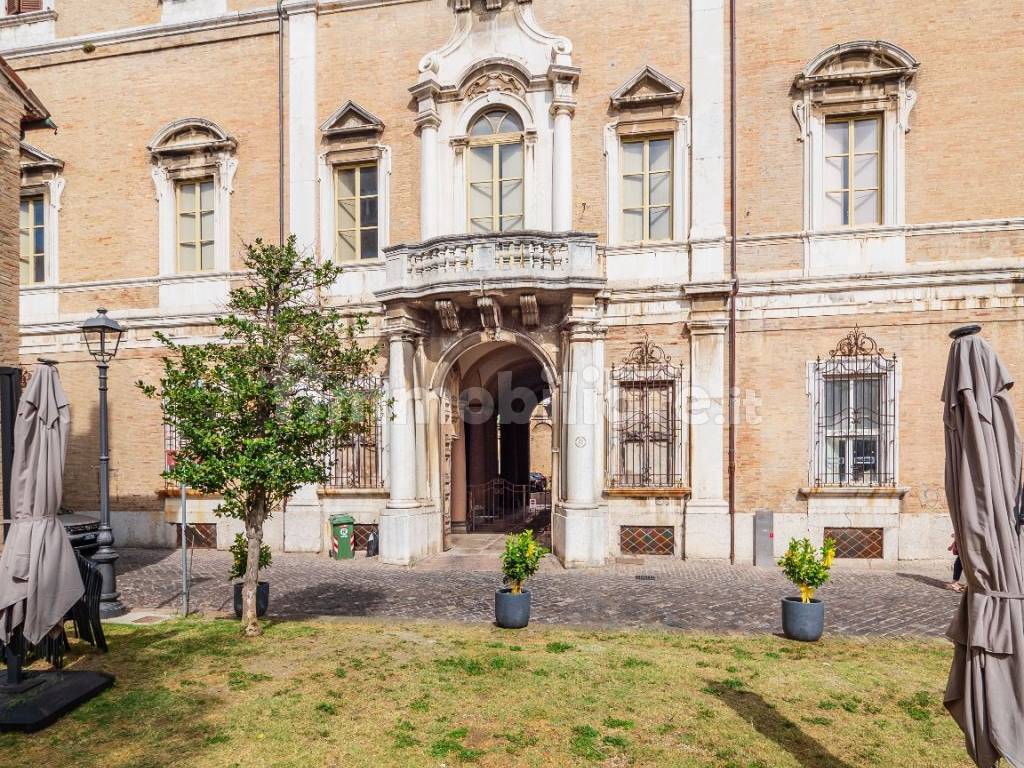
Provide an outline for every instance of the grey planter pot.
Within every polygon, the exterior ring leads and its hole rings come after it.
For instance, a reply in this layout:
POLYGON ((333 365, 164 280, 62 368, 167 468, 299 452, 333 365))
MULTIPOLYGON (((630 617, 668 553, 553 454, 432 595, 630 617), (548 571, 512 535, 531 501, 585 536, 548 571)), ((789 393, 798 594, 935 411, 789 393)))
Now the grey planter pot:
POLYGON ((513 629, 523 628, 527 626, 530 618, 531 597, 529 591, 524 589, 520 594, 513 594, 509 588, 501 588, 495 591, 495 617, 496 623, 499 627, 513 629))
MULTIPOLYGON (((267 612, 269 604, 269 582, 261 581, 257 584, 256 599, 256 603, 257 617, 263 617, 267 612)), ((243 610, 242 591, 243 584, 239 582, 233 585, 234 607, 235 617, 241 619, 243 610)))
POLYGON ((808 642, 820 640, 824 630, 825 606, 821 600, 813 598, 810 603, 804 604, 799 597, 787 597, 782 599, 782 621, 783 631, 786 637, 791 639, 808 642))

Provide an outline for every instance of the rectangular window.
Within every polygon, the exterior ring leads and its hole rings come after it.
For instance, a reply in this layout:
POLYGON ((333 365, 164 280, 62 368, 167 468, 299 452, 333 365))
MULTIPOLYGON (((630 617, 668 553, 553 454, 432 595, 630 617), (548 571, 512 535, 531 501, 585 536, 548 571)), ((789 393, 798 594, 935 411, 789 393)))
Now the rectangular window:
POLYGON ((881 117, 876 115, 828 119, 825 124, 824 193, 824 222, 827 227, 880 225, 882 218, 882 194, 881 117))
POLYGON ((383 453, 382 432, 382 405, 380 394, 384 390, 385 383, 382 377, 370 377, 356 383, 356 391, 370 394, 361 402, 357 399, 353 407, 362 408, 362 428, 337 444, 330 458, 328 487, 339 489, 371 489, 384 487, 382 468, 383 453))
POLYGON ((862 335, 849 337, 861 341, 854 344, 841 344, 828 359, 815 362, 815 417, 814 484, 818 486, 893 486, 896 480, 895 453, 896 425, 896 359, 877 352, 873 341, 862 335))
POLYGON ((672 225, 672 166, 673 142, 670 137, 623 141, 622 147, 622 188, 621 195, 622 217, 622 241, 627 242, 639 242, 671 240, 673 236, 672 225))
POLYGON ((365 259, 375 259, 379 257, 378 233, 379 217, 378 165, 374 163, 343 166, 336 169, 335 183, 336 201, 337 257, 339 261, 349 261, 365 259))
POLYGON ((43 0, 6 0, 6 15, 15 15, 43 10, 43 0))
POLYGON ((635 344, 621 365, 613 366, 610 376, 613 388, 614 411, 610 432, 609 487, 622 489, 641 488, 682 488, 684 481, 684 444, 679 393, 682 379, 682 369, 672 364, 661 348, 645 337, 635 344))
POLYGON ((211 178, 179 181, 177 185, 177 264, 178 272, 183 273, 212 270, 215 266, 214 251, 214 183, 211 178))
POLYGON ((22 285, 31 285, 44 283, 46 279, 45 269, 46 265, 45 244, 45 200, 43 195, 22 198, 20 204, 19 228, 20 242, 19 254, 20 258, 20 281, 22 285))

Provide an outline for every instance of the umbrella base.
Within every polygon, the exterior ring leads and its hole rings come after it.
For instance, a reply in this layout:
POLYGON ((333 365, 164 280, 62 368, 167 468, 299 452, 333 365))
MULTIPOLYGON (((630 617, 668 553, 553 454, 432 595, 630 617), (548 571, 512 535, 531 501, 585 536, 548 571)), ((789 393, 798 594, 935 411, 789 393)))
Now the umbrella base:
POLYGON ((30 732, 37 731, 50 725, 65 714, 113 685, 114 677, 104 673, 88 671, 50 671, 38 673, 26 673, 26 682, 33 681, 34 685, 28 690, 21 693, 7 693, 0 690, 0 731, 17 731, 30 732))
POLYGON ((25 677, 21 682, 15 683, 0 683, 0 697, 9 696, 22 693, 34 687, 43 683, 43 679, 39 677, 25 677))

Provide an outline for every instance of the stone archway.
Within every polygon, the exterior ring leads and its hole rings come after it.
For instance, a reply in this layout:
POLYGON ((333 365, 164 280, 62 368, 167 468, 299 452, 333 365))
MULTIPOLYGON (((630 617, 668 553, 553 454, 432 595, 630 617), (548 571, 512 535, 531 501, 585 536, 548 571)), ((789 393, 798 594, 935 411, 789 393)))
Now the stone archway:
POLYGON ((446 354, 436 372, 440 383, 435 392, 439 404, 438 439, 442 518, 446 543, 450 543, 452 535, 517 530, 532 526, 543 536, 549 529, 551 494, 556 483, 553 439, 548 440, 546 456, 533 456, 532 428, 534 415, 544 402, 553 422, 557 388, 549 361, 541 350, 516 338, 470 337, 453 346, 452 355, 446 354), (536 467, 548 469, 542 482, 535 474, 536 467))

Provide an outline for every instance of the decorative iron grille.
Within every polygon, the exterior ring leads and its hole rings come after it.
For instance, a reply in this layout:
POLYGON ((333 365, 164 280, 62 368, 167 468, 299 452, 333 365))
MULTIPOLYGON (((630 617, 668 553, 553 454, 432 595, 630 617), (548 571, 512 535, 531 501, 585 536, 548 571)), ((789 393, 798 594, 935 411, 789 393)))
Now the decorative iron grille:
POLYGON ((378 530, 377 524, 355 524, 353 528, 353 551, 366 551, 370 535, 378 530))
MULTIPOLYGON (((164 471, 168 471, 171 467, 171 458, 181 446, 181 440, 175 427, 170 424, 164 423, 163 427, 164 441, 164 471)), ((169 489, 173 487, 178 487, 176 483, 164 478, 164 485, 165 489, 169 489)))
POLYGON ((675 550, 674 532, 672 527, 630 526, 620 526, 620 549, 624 554, 675 555, 675 550))
POLYGON ((620 366, 613 366, 611 371, 614 405, 610 434, 609 486, 613 488, 672 488, 684 485, 683 428, 680 409, 681 368, 672 364, 662 348, 654 344, 645 332, 643 339, 632 348, 620 366))
POLYGON ((873 339, 856 327, 830 352, 828 360, 818 359, 814 364, 814 442, 812 474, 814 486, 894 486, 896 481, 896 355, 887 356, 873 339))
POLYGON ((382 417, 383 403, 380 395, 384 388, 384 377, 374 376, 360 380, 355 387, 356 391, 366 393, 368 406, 362 410, 362 426, 336 445, 329 459, 330 477, 326 487, 340 489, 372 489, 384 487, 382 467, 383 452, 382 429, 382 417))
POLYGON ((846 528, 824 528, 824 539, 832 538, 836 543, 836 557, 851 559, 879 559, 884 557, 884 537, 882 528, 867 528, 850 527, 846 528))

